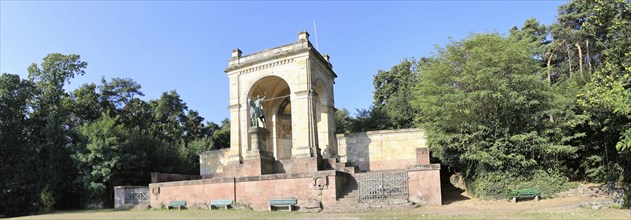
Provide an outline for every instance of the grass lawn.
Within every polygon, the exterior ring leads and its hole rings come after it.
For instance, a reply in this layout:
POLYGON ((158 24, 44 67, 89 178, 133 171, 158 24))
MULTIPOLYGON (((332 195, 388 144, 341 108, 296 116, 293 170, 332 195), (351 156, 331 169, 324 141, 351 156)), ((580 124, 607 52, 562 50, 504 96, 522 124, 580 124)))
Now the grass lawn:
POLYGON ((439 208, 422 208, 402 210, 381 211, 357 213, 332 213, 276 212, 229 210, 148 210, 144 211, 138 210, 118 210, 110 209, 69 211, 40 215, 22 217, 14 219, 631 219, 631 210, 609 209, 592 210, 591 208, 557 208, 553 209, 517 211, 471 210, 464 210, 460 213, 447 210, 443 211, 439 208))

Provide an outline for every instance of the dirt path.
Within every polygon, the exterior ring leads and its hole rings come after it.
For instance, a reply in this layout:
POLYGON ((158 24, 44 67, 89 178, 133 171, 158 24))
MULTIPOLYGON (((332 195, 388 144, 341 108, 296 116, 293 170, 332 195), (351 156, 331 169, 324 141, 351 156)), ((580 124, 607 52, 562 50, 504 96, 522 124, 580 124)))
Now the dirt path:
POLYGON ((581 196, 577 196, 561 198, 543 199, 539 201, 529 200, 520 201, 516 203, 506 200, 480 200, 471 197, 461 190, 457 189, 443 191, 444 205, 440 206, 429 206, 423 208, 423 213, 443 215, 465 215, 495 212, 496 214, 522 212, 537 210, 535 211, 542 211, 547 210, 554 211, 577 208, 581 204, 588 202, 599 202, 608 200, 608 197, 581 196))

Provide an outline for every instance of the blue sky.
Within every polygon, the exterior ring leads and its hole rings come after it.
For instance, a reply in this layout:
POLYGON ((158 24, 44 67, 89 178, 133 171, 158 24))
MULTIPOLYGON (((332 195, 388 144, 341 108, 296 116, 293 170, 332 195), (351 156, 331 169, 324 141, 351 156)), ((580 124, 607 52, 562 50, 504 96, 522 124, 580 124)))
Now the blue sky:
POLYGON ((356 109, 369 107, 372 102, 372 78, 379 69, 387 70, 407 57, 431 56, 436 46, 444 46, 450 39, 461 40, 472 33, 495 32, 506 34, 512 26, 521 26, 528 18, 536 18, 545 25, 553 24, 557 14, 557 7, 566 1, 398 1, 394 2, 368 1, 296 1, 275 1, 271 2, 247 1, 226 2, 218 1, 33 1, 2 1, 0 3, 0 72, 18 74, 25 79, 30 63, 39 63, 49 53, 79 54, 88 64, 86 75, 75 77, 65 89, 72 90, 85 83, 100 83, 100 78, 129 77, 142 85, 146 100, 159 98, 162 92, 176 90, 190 109, 197 110, 207 120, 218 123, 228 116, 228 79, 224 72, 232 49, 239 48, 246 54, 294 42, 299 31, 307 30, 311 35, 311 41, 315 46, 314 19, 316 24, 319 51, 330 55, 334 70, 338 76, 335 86, 335 103, 337 108, 347 108, 354 114, 356 109))

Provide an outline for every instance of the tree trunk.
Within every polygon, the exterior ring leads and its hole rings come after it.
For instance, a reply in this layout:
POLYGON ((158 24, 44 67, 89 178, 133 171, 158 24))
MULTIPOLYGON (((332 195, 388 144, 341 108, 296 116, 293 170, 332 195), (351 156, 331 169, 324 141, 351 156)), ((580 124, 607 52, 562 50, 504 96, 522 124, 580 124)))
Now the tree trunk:
POLYGON ((568 57, 569 73, 569 77, 572 78, 572 67, 571 58, 572 60, 571 56, 569 44, 566 44, 566 50, 568 57))
POLYGON ((551 61, 557 48, 558 48, 558 44, 557 46, 555 46, 551 52, 547 62, 547 79, 550 84, 551 84, 551 61))
POLYGON ((586 40, 586 49, 587 55, 586 53, 588 66, 589 67, 590 81, 593 80, 592 74, 592 70, 591 59, 589 52, 589 40, 586 40))
POLYGON ((582 52, 581 48, 578 42, 576 42, 575 46, 576 46, 578 50, 579 60, 579 65, 581 78, 583 78, 584 80, 583 73, 583 67, 582 62, 583 64, 582 52))

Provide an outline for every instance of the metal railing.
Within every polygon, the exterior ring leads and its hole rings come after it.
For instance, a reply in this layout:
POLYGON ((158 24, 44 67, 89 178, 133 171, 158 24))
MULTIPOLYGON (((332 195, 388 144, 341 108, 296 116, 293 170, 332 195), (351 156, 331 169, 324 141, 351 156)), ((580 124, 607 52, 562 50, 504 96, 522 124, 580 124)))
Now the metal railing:
POLYGON ((355 174, 359 190, 359 202, 379 201, 397 199, 408 199, 408 179, 407 172, 403 171, 391 171, 389 172, 374 172, 355 174))
POLYGON ((125 198, 124 200, 124 204, 136 205, 144 203, 149 203, 149 188, 147 187, 128 187, 130 188, 125 188, 124 194, 125 198))

